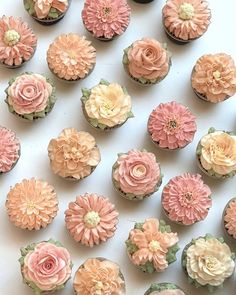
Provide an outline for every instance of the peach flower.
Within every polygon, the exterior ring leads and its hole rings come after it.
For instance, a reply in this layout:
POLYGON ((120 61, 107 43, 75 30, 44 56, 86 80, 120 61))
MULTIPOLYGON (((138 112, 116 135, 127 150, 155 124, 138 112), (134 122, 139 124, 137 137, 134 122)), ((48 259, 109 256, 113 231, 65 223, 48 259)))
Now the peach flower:
POLYGON ((86 261, 77 271, 74 278, 74 284, 73 282, 75 293, 78 295, 110 295, 108 294, 117 295, 125 295, 125 282, 123 277, 117 264, 111 261, 105 259, 97 258, 91 258, 86 261))
POLYGON ((48 102, 53 90, 51 84, 49 84, 44 76, 37 74, 29 74, 25 73, 17 77, 10 85, 7 90, 7 102, 13 109, 16 113, 22 115, 40 112, 46 109, 48 102))
POLYGON ((47 17, 49 13, 51 8, 53 8, 57 9, 60 13, 64 13, 67 10, 68 6, 68 0, 32 0, 35 2, 34 7, 37 18, 42 19, 46 18, 47 17))
POLYGON ((200 162, 203 168, 208 171, 212 170, 216 173, 221 175, 225 175, 230 173, 236 171, 236 136, 231 135, 225 132, 220 131, 216 131, 203 136, 200 142, 201 147, 200 162))
POLYGON ((167 290, 157 291, 152 292, 148 295, 185 295, 185 294, 182 290, 178 289, 165 289, 167 290))
POLYGON ((235 198, 231 200, 226 207, 224 215, 225 228, 228 233, 235 239, 236 239, 236 198, 235 198))
POLYGON ((224 53, 220 53, 216 54, 212 54, 204 55, 199 58, 193 70, 191 80, 193 89, 207 100, 213 103, 217 103, 223 101, 236 93, 236 67, 232 58, 232 57, 224 53))
POLYGON ((96 167, 100 161, 100 154, 99 150, 96 145, 95 138, 88 133, 83 131, 79 132, 73 128, 68 128, 63 130, 60 134, 58 138, 51 140, 48 147, 48 153, 51 163, 51 167, 54 173, 62 177, 69 178, 73 178, 77 180, 81 179, 91 174, 96 167))

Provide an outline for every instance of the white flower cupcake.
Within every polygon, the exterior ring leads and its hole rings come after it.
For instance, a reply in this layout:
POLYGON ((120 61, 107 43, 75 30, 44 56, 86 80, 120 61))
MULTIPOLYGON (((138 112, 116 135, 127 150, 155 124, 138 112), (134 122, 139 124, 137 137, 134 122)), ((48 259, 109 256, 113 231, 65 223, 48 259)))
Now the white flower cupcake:
POLYGON ((169 283, 165 282, 163 283, 156 283, 152 284, 148 290, 143 294, 145 295, 186 295, 182 289, 176 285, 172 283, 169 283))

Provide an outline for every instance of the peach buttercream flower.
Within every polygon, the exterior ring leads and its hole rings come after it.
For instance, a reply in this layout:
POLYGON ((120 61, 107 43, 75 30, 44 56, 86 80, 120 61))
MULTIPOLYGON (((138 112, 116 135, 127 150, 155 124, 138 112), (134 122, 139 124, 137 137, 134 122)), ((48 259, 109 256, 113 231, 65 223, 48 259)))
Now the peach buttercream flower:
POLYGON ((98 148, 96 145, 95 138, 87 132, 80 131, 80 132, 73 128, 68 128, 63 130, 60 134, 58 138, 51 140, 48 146, 48 153, 50 160, 52 169, 54 173, 66 178, 73 178, 77 180, 81 179, 91 174, 92 172, 100 162, 100 153, 98 148))
POLYGON ((81 37, 75 34, 70 34, 62 35, 58 36, 55 40, 50 46, 47 52, 47 60, 49 68, 60 78, 67 80, 76 80, 85 78, 93 68, 95 64, 96 58, 96 49, 92 46, 90 41, 87 41, 85 37, 81 37))
POLYGON ((58 12, 63 13, 67 10, 68 6, 68 0, 33 0, 34 4, 34 7, 37 18, 42 19, 46 18, 50 12, 50 9, 53 8, 57 10, 58 12))
POLYGON ((207 285, 214 286, 219 286, 223 283, 225 279, 231 276, 234 270, 235 264, 234 260, 232 258, 232 253, 229 247, 226 243, 222 242, 212 236, 207 238, 200 238, 196 239, 194 243, 186 250, 186 268, 188 276, 203 286, 207 285))
POLYGON ((33 179, 25 179, 21 182, 16 184, 13 188, 11 188, 7 196, 6 202, 6 206, 7 212, 9 216, 10 221, 15 225, 23 229, 33 230, 38 230, 47 226, 52 222, 54 218, 57 214, 58 208, 58 199, 53 187, 46 182, 32 178, 33 179))
POLYGON ((233 198, 228 204, 225 209, 224 218, 224 225, 227 232, 235 239, 236 239, 236 198, 233 198))
POLYGON ((65 218, 66 226, 70 233, 76 241, 88 246, 92 247, 101 243, 105 241, 113 236, 118 222, 118 213, 115 209, 114 205, 110 203, 108 199, 103 197, 96 194, 89 194, 87 193, 83 196, 78 196, 75 202, 69 203, 69 208, 65 212, 65 218))
POLYGON ((228 134, 228 133, 220 131, 215 131, 202 137, 200 143, 201 149, 200 158, 200 162, 203 168, 208 171, 212 170, 216 173, 221 175, 225 175, 235 171, 236 169, 236 136, 228 134))
POLYGON ((74 289, 77 295, 110 295, 108 294, 117 295, 125 295, 125 282, 122 274, 121 274, 119 266, 115 263, 106 259, 98 258, 91 258, 85 261, 85 262, 77 271, 74 278, 74 284, 73 282, 74 289))
POLYGON ((216 54, 212 54, 204 55, 199 58, 193 70, 191 80, 193 89, 198 93, 203 96, 204 99, 213 103, 217 103, 223 101, 228 98, 232 96, 236 93, 236 67, 234 61, 231 56, 224 53, 220 53, 216 54))
POLYGON ((26 22, 23 22, 21 18, 17 18, 4 16, 0 18, 0 62, 8 66, 20 66, 24 62, 29 60, 32 56, 34 52, 37 45, 37 38, 26 22))
POLYGON ((162 11, 163 15, 163 21, 165 26, 168 31, 176 37, 183 40, 188 40, 195 39, 199 37, 204 34, 210 24, 211 14, 207 1, 203 0, 168 0, 162 11))

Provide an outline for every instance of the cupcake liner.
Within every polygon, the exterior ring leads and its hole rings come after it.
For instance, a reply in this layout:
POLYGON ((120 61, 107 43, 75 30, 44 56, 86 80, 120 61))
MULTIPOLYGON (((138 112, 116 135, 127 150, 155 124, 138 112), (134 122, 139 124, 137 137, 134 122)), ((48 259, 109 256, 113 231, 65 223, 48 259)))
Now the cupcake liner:
POLYGON ((226 211, 228 208, 231 202, 236 201, 236 197, 231 199, 230 199, 227 203, 223 211, 222 216, 222 224, 224 231, 227 236, 228 237, 232 240, 230 241, 236 242, 236 239, 229 233, 227 228, 226 227, 226 220, 225 222, 224 218, 226 214, 226 211))
POLYGON ((134 2, 142 4, 146 4, 154 1, 155 0, 133 0, 134 2))
POLYGON ((155 291, 159 292, 167 290, 179 290, 181 291, 185 294, 184 292, 180 287, 173 283, 164 282, 162 283, 156 283, 152 284, 148 290, 144 293, 144 295, 148 295, 155 291))

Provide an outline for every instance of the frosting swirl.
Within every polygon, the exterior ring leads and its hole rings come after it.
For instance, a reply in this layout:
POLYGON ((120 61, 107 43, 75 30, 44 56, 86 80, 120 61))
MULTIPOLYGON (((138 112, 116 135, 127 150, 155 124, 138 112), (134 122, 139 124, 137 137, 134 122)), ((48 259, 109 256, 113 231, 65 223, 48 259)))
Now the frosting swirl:
POLYGON ((235 239, 236 239, 236 198, 233 198, 228 204, 225 209, 224 217, 225 227, 226 231, 235 239))

